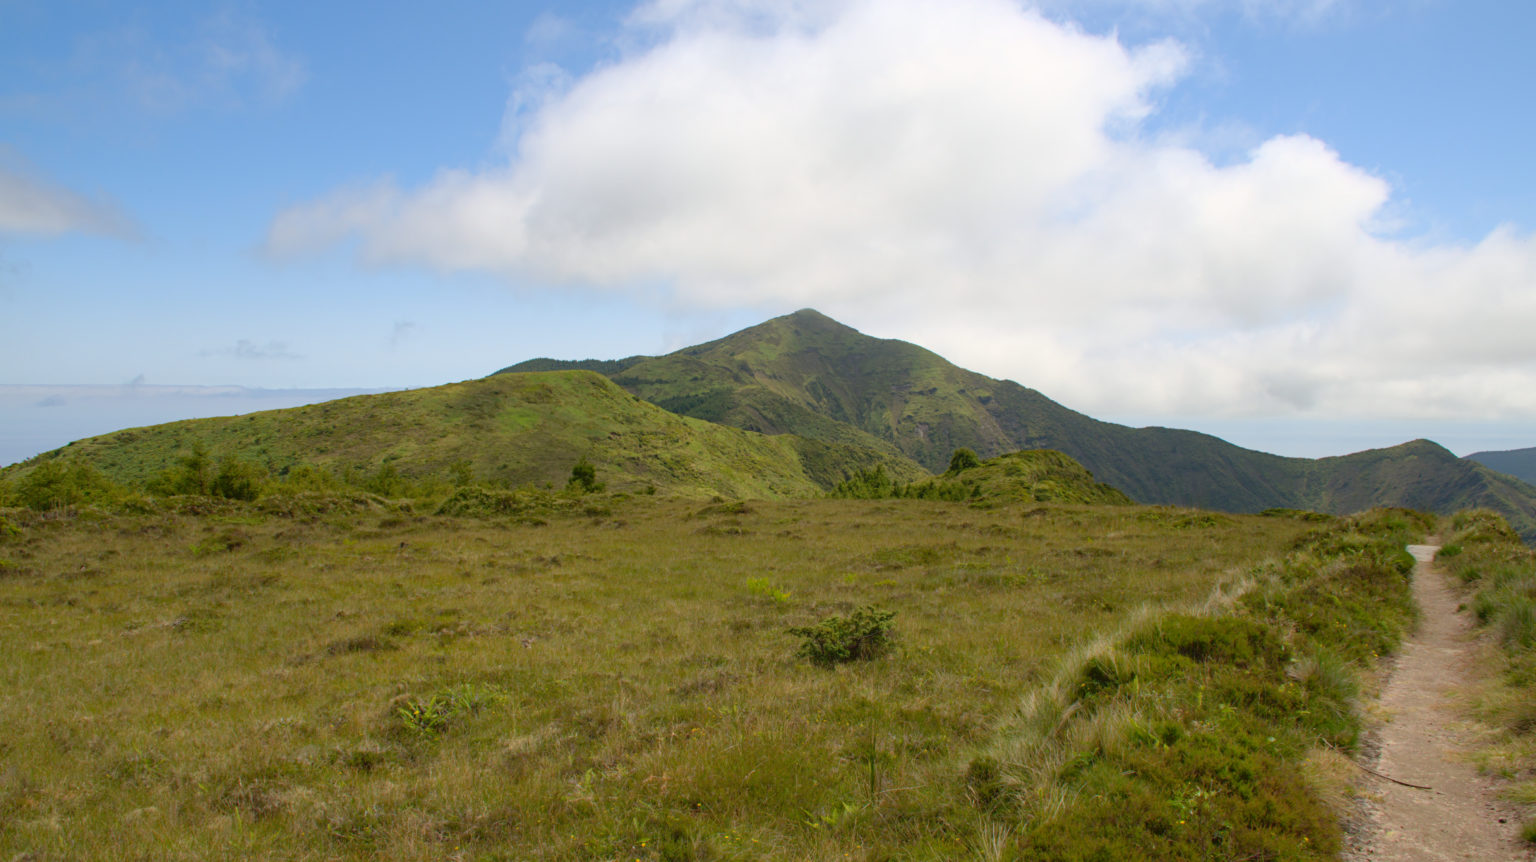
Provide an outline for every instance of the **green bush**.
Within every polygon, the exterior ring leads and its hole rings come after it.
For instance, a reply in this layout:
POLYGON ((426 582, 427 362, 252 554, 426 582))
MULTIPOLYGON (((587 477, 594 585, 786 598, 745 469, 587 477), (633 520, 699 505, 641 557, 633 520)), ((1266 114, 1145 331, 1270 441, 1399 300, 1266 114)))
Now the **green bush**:
POLYGON ((376 471, 363 482, 363 489, 369 492, 387 498, 396 498, 408 495, 409 484, 400 474, 392 462, 385 462, 376 471))
POLYGON ((881 499, 896 496, 897 487, 883 465, 878 465, 870 470, 862 470, 853 476, 839 483, 828 495, 834 498, 847 499, 881 499))
POLYGON ((957 474, 965 470, 981 466, 981 462, 976 452, 968 448, 963 447, 955 449, 950 459, 947 474, 957 474))
POLYGON ((249 462, 227 457, 220 462, 220 468, 209 487, 211 495, 235 500, 254 501, 259 496, 268 477, 266 470, 249 462))
POLYGON ((572 500, 541 489, 529 488, 514 490, 489 489, 481 486, 467 486, 457 490, 438 507, 436 514, 463 517, 494 517, 503 516, 534 523, 543 523, 540 517, 573 507, 572 500))
POLYGON ((39 511, 43 511, 87 503, 106 503, 111 501, 120 490, 94 467, 82 462, 67 462, 55 459, 41 463, 17 483, 15 495, 21 505, 39 511))
POLYGON ((595 467, 583 457, 573 466, 567 488, 582 493, 590 493, 601 491, 604 486, 596 481, 595 467))
POLYGON ((884 653, 890 646, 891 622, 895 615, 894 611, 878 610, 871 606, 864 606, 846 617, 834 615, 813 626, 791 628, 788 632, 803 638, 797 654, 817 664, 827 666, 844 662, 873 659, 884 653))

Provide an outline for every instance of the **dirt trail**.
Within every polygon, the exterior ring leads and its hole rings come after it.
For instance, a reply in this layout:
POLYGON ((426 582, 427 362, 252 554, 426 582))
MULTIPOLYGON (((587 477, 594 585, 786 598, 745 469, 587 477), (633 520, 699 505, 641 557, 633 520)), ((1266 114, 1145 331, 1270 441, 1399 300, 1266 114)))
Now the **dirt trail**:
POLYGON ((1426 545, 1409 547, 1418 561, 1413 590, 1422 613, 1421 624, 1402 650, 1379 704, 1388 718, 1376 740, 1379 746, 1376 762, 1365 764, 1382 775, 1432 789, 1416 789, 1367 775, 1362 787, 1367 824, 1347 860, 1382 862, 1392 860, 1475 860, 1485 862, 1533 859, 1532 851, 1518 838, 1519 822, 1515 810, 1497 797, 1492 780, 1480 775, 1462 756, 1466 732, 1449 699, 1456 686, 1472 678, 1471 620, 1457 612, 1458 600, 1432 562, 1438 546, 1426 545))

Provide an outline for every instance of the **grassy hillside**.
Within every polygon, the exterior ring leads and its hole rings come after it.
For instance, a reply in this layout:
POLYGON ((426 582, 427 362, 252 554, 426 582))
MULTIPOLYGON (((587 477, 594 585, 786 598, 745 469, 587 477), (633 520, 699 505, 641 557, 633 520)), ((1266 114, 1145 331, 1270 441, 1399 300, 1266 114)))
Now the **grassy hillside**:
POLYGON ((425 389, 354 397, 310 406, 233 417, 191 420, 123 431, 84 440, 19 466, 12 473, 21 474, 37 462, 61 455, 93 465, 117 482, 142 485, 200 445, 215 459, 227 455, 250 461, 278 476, 301 463, 336 470, 374 471, 388 464, 405 477, 447 477, 455 468, 477 481, 509 485, 565 485, 577 460, 586 459, 610 488, 659 491, 699 496, 774 497, 814 495, 875 464, 910 480, 923 471, 898 456, 829 442, 786 436, 769 437, 680 416, 639 400, 600 375, 585 370, 505 375, 425 389))
POLYGON ((1140 501, 1248 512, 1284 507, 1346 513, 1384 504, 1448 513, 1480 505, 1499 509, 1527 538, 1536 537, 1536 489, 1502 478, 1426 442, 1316 461, 1247 450, 1210 435, 1169 428, 1133 428, 1095 420, 1012 381, 996 380, 958 367, 926 349, 904 342, 869 337, 811 310, 803 310, 713 341, 660 357, 630 357, 606 369, 621 386, 655 404, 685 415, 768 433, 786 432, 837 443, 889 446, 935 472, 943 471, 954 448, 969 447, 985 458, 1016 450, 1054 449, 1073 457, 1102 481, 1140 501))
POLYGON ((1464 457, 1468 460, 1474 461, 1490 469, 1516 478, 1528 483, 1536 484, 1536 447, 1512 450, 1478 452, 1464 457))
POLYGON ((1447 513, 1483 508, 1499 511, 1526 541, 1536 540, 1536 487, 1457 456, 1432 441, 1418 440, 1399 446, 1314 461, 1297 497, 1300 507, 1332 512, 1355 511, 1375 505, 1382 499, 1391 499, 1394 504, 1428 512, 1447 513))
POLYGON ((1365 536, 1364 525, 1249 516, 1175 519, 1154 508, 1029 503, 983 508, 932 500, 823 500, 726 504, 610 494, 603 506, 538 524, 426 516, 373 500, 298 518, 279 506, 213 502, 143 515, 0 510, 0 723, 0 854, 9 859, 371 859, 579 860, 1256 858, 1335 859, 1341 831, 1317 784, 1318 737, 1349 749, 1359 729, 1349 709, 1354 664, 1389 646, 1403 622, 1400 535, 1365 536), (819 630, 865 606, 893 616, 871 659, 826 667, 801 656, 802 630, 819 630))
POLYGON ((842 442, 882 441, 936 473, 943 471, 954 448, 967 447, 986 457, 1023 449, 1056 449, 1071 455, 1104 481, 1143 501, 1208 506, 1237 511, 1255 511, 1294 502, 1287 486, 1295 483, 1306 462, 1241 449, 1211 436, 1170 429, 1133 429, 1091 419, 1012 381, 998 381, 955 366, 930 351, 902 341, 872 338, 811 310, 802 310, 711 342, 664 356, 623 359, 613 380, 650 402, 682 414, 768 433, 790 433, 842 442))

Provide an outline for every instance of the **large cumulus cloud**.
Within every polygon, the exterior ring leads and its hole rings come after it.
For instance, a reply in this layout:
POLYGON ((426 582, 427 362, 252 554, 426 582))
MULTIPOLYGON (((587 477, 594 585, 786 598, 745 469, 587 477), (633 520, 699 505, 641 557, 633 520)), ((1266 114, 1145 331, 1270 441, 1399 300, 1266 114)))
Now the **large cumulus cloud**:
POLYGON ((522 282, 653 294, 659 284, 677 304, 783 310, 808 304, 870 331, 915 340, 969 366, 1019 380, 1088 411, 1242 415, 1536 415, 1536 277, 1536 242, 1509 228, 1466 247, 1428 246, 1381 230, 1392 188, 1310 136, 1275 136, 1236 160, 1215 161, 1193 145, 1151 133, 1146 121, 1185 69, 1185 53, 1172 42, 1132 47, 1064 25, 1010 0, 855 0, 813 4, 768 0, 656 0, 634 14, 631 50, 582 77, 532 73, 509 101, 509 155, 490 170, 446 170, 423 187, 402 190, 388 181, 340 191, 279 214, 269 228, 268 251, 289 256, 355 238, 367 262, 493 271, 522 282))

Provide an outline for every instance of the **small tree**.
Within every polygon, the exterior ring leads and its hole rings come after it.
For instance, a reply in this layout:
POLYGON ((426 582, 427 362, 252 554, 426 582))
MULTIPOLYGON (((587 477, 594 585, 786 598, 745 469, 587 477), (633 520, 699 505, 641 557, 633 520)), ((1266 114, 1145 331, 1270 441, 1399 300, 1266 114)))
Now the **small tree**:
POLYGON ((596 481, 595 467, 583 457, 573 466, 567 488, 584 493, 589 493, 602 490, 603 486, 596 481))
POLYGON ((15 496, 22 505, 40 511, 71 506, 88 502, 101 502, 110 500, 115 490, 113 485, 104 475, 88 464, 81 462, 69 463, 56 459, 43 462, 16 483, 15 496))
POLYGON ((258 497, 267 478, 267 472, 255 464, 226 456, 220 463, 220 469, 210 485, 210 491, 212 495, 236 500, 253 501, 258 497))
POLYGON ((408 484, 398 471, 392 462, 386 461, 377 471, 366 479, 363 485, 365 490, 383 497, 392 498, 404 496, 408 489, 408 484))
POLYGON ((968 469, 979 467, 981 462, 976 453, 968 448, 962 447, 954 450, 950 460, 947 473, 956 474, 968 469))
POLYGON ((204 446, 200 442, 194 444, 191 454, 177 458, 179 469, 171 481, 173 493, 186 494, 209 495, 214 476, 213 465, 204 446))

